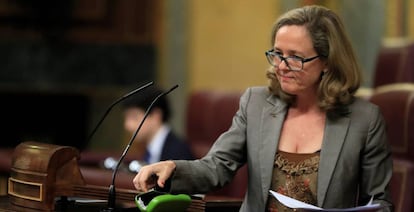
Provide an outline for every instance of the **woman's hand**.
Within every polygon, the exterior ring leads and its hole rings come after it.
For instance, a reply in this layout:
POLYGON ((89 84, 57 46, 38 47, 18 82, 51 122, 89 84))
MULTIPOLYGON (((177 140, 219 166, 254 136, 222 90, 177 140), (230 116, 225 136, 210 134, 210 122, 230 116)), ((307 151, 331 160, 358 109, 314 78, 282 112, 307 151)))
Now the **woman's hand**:
POLYGON ((136 189, 141 192, 146 192, 150 189, 155 187, 157 185, 162 188, 164 188, 166 180, 170 178, 176 167, 176 164, 172 161, 164 161, 160 162, 149 165, 142 167, 138 173, 133 180, 133 183, 136 189))

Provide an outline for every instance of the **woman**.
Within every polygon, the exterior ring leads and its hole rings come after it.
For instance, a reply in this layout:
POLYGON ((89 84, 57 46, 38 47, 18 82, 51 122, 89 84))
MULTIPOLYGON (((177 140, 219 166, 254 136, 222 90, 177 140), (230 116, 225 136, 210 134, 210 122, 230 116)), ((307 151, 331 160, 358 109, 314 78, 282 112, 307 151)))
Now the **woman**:
POLYGON ((288 12, 279 18, 272 29, 271 38, 272 49, 266 52, 266 56, 272 66, 268 71, 267 75, 270 80, 270 88, 260 87, 249 88, 241 97, 239 109, 235 115, 230 129, 221 135, 205 157, 194 161, 168 161, 145 167, 135 176, 134 185, 141 192, 157 185, 164 188, 166 179, 171 178, 170 191, 176 193, 203 193, 224 185, 230 181, 239 167, 247 162, 249 175, 247 192, 240 211, 282 211, 286 208, 269 195, 269 190, 273 190, 302 201, 324 208, 346 208, 365 204, 373 197, 375 202, 380 203, 385 211, 392 211, 392 206, 387 188, 392 174, 392 160, 387 144, 384 121, 378 107, 364 100, 355 98, 354 95, 360 84, 361 72, 341 21, 335 13, 321 6, 306 6, 288 12))

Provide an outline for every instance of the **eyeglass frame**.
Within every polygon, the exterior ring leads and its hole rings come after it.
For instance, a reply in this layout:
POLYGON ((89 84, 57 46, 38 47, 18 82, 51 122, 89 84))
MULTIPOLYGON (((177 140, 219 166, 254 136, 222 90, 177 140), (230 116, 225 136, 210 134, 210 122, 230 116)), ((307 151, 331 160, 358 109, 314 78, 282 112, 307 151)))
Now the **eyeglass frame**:
POLYGON ((271 65, 274 67, 278 66, 283 62, 285 62, 285 63, 289 69, 289 70, 294 71, 303 71, 303 69, 304 63, 312 61, 322 56, 318 55, 311 57, 307 58, 303 58, 298 56, 289 56, 285 57, 280 54, 275 53, 275 50, 273 49, 269 49, 271 50, 265 51, 265 53, 266 57, 270 65, 271 65), (300 70, 293 70, 289 64, 288 59, 292 59, 298 61, 300 61, 302 65, 300 70), (274 60, 269 57, 271 56, 277 56, 282 61, 277 65, 273 64, 273 62, 274 60))

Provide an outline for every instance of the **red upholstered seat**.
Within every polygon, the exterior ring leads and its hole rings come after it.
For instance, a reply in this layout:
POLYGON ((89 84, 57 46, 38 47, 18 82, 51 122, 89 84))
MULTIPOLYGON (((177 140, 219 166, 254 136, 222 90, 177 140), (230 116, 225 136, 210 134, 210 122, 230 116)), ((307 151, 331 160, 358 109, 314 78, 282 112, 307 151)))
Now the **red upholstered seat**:
MULTIPOLYGON (((190 143, 191 147, 196 158, 201 158, 206 154, 218 137, 230 127, 234 115, 238 108, 239 104, 240 92, 198 91, 191 94, 188 101, 187 120, 187 138, 190 143)), ((212 192, 209 194, 216 195, 221 195, 233 197, 243 197, 247 187, 247 166, 243 166, 238 172, 231 183, 218 191, 212 192)))
POLYGON ((414 211, 414 194, 413 196, 414 186, 412 180, 414 176, 414 123, 414 83, 397 83, 377 87, 370 98, 370 101, 379 106, 384 116, 386 123, 388 140, 391 148, 394 166, 393 175, 390 186, 392 198, 394 203, 396 212, 410 212, 414 211))
POLYGON ((200 91, 191 94, 188 101, 187 114, 186 129, 187 135, 187 139, 190 143, 193 153, 196 158, 200 158, 204 156, 208 151, 216 138, 215 136, 209 133, 210 132, 212 115, 211 113, 213 105, 215 102, 215 98, 213 92, 204 91, 200 91))
POLYGON ((377 58, 377 60, 373 82, 373 86, 374 88, 379 86, 396 83, 409 82, 414 82, 414 43, 410 43, 412 44, 407 44, 398 46, 388 47, 385 46, 381 48, 377 58))
MULTIPOLYGON (((112 184, 113 171, 111 170, 107 170, 97 167, 80 166, 80 170, 82 174, 84 180, 87 185, 94 185, 108 187, 112 184)), ((116 188, 128 189, 135 190, 135 188, 133 184, 133 179, 135 176, 135 174, 127 172, 121 171, 119 171, 115 179, 115 184, 116 188)))
POLYGON ((414 161, 414 133, 413 129, 414 125, 414 83, 397 83, 399 84, 394 84, 378 87, 370 98, 370 101, 379 106, 384 116, 387 126, 387 131, 388 139, 390 143, 393 155, 393 156, 406 159, 410 161, 414 161))
POLYGON ((406 160, 398 159, 394 159, 394 167, 392 181, 391 179, 390 187, 392 198, 396 212, 412 212, 414 204, 413 200, 414 196, 413 194, 414 188, 414 183, 412 180, 414 176, 414 166, 412 162, 406 160))

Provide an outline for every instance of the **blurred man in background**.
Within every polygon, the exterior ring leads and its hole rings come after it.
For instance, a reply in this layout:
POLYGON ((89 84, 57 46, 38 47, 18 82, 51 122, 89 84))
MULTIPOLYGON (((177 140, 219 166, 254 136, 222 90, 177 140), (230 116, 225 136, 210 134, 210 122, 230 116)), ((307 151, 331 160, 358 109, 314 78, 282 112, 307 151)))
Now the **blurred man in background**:
MULTIPOLYGON (((162 96, 153 106, 136 137, 134 143, 139 148, 136 152, 141 152, 136 161, 132 161, 129 165, 130 171, 136 171, 140 168, 141 164, 148 164, 166 160, 179 159, 189 160, 193 158, 189 145, 181 138, 174 133, 168 123, 171 116, 170 106, 166 96, 162 96)), ((139 94, 132 96, 125 100, 123 104, 124 118, 124 127, 131 136, 134 134, 143 118, 144 118, 145 112, 152 102, 163 90, 155 86, 152 86, 145 89, 139 94)))

